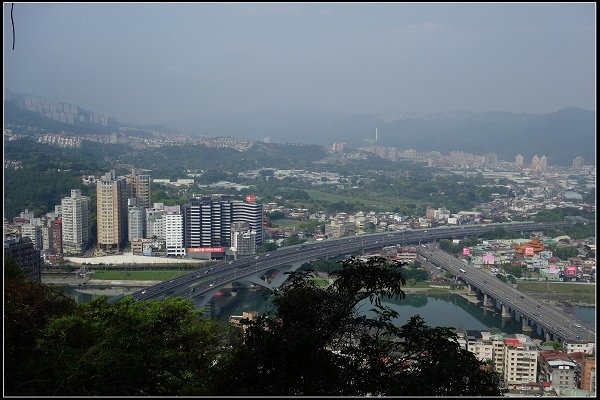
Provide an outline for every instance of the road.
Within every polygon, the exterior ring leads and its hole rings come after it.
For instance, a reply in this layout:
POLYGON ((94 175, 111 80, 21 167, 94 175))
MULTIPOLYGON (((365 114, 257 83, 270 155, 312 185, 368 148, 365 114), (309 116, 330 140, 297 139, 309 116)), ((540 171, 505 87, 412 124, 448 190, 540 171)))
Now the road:
POLYGON ((426 257, 428 261, 455 275, 465 282, 470 284, 498 301, 510 309, 524 316, 529 320, 535 321, 554 336, 569 342, 595 342, 595 331, 581 321, 566 315, 560 310, 545 304, 519 291, 512 286, 498 279, 490 273, 471 266, 460 259, 450 255, 441 250, 433 243, 418 247, 418 252, 421 257, 426 257))
MULTIPOLYGON (((542 230, 562 223, 514 223, 466 225, 453 227, 446 226, 435 228, 406 230, 382 233, 361 235, 320 241, 293 246, 284 247, 269 253, 264 253, 227 262, 220 263, 208 268, 202 268, 170 280, 159 283, 132 294, 136 300, 142 300, 175 296, 194 298, 212 292, 217 288, 256 274, 289 265, 327 257, 350 254, 363 250, 376 249, 389 245, 418 243, 447 238, 462 238, 492 231, 500 227, 508 231, 531 231, 542 230)), ((116 296, 108 301, 116 301, 123 296, 116 296)))

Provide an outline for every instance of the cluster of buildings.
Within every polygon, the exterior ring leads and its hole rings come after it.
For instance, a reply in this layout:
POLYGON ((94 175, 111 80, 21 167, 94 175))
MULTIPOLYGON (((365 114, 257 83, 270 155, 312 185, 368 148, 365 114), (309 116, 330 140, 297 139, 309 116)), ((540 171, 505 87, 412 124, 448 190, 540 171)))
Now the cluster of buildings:
MULTIPOLYGON (((370 146, 359 148, 358 151, 366 152, 391 161, 410 160, 425 162, 431 167, 451 167, 468 168, 481 167, 526 170, 534 172, 540 172, 548 170, 549 165, 547 156, 534 154, 531 158, 531 163, 526 163, 525 157, 521 154, 516 154, 514 163, 500 161, 495 153, 488 153, 484 155, 478 155, 466 152, 458 151, 452 151, 446 155, 436 151, 422 152, 418 152, 414 149, 400 150, 394 147, 387 147, 379 145, 370 146)), ((586 167, 583 157, 577 155, 572 162, 572 170, 577 171, 583 171, 586 167)), ((339 152, 346 151, 346 143, 334 143, 331 147, 331 152, 339 152)))
POLYGON ((595 243, 591 240, 584 239, 573 241, 567 235, 555 238, 513 239, 485 240, 481 244, 471 248, 465 248, 462 256, 469 256, 471 264, 478 268, 489 268, 494 272, 502 273, 501 265, 522 266, 527 272, 528 276, 520 279, 527 280, 558 281, 580 281, 595 282, 596 264, 595 259, 586 258, 586 253, 595 251, 595 243), (546 247, 551 245, 561 246, 569 245, 577 248, 579 255, 562 260, 546 247))
POLYGON ((64 134, 56 134, 50 133, 39 136, 38 143, 47 144, 60 147, 79 148, 81 147, 82 142, 81 138, 63 135, 64 134))
MULTIPOLYGON (((134 169, 130 175, 117 177, 113 170, 94 180, 96 187, 96 254, 117 253, 130 246, 133 253, 151 256, 162 256, 208 258, 222 258, 228 250, 236 257, 256 253, 256 246, 263 242, 263 206, 256 202, 256 196, 247 196, 246 201, 238 200, 223 196, 194 198, 184 205, 167 206, 161 203, 151 204, 151 176, 134 169)), ((92 246, 90 197, 82 195, 81 189, 73 189, 69 197, 62 198, 60 205, 55 206, 55 211, 37 218, 27 210, 9 224, 7 220, 4 221, 4 235, 13 238, 28 238, 32 247, 51 263, 58 261, 63 256, 76 256, 85 254, 92 246)))
POLYGON ((562 350, 558 351, 550 346, 545 346, 538 340, 532 341, 530 337, 522 334, 506 335, 500 333, 494 334, 487 331, 468 331, 458 333, 460 347, 473 353, 477 359, 488 362, 500 376, 507 389, 516 390, 531 394, 538 393, 548 396, 573 396, 582 397, 596 394, 595 348, 594 343, 582 343, 566 344, 562 350))

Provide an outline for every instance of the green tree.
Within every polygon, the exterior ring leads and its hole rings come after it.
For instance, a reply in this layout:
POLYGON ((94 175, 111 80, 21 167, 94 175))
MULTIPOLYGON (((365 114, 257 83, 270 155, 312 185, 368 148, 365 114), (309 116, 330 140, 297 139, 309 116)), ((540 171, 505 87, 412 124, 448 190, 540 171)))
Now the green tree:
POLYGON ((555 250, 553 255, 560 258, 562 260, 566 260, 571 257, 574 257, 578 255, 578 250, 576 247, 570 246, 558 246, 555 250))
POLYGON ((12 258, 5 258, 4 265, 4 380, 5 393, 9 395, 23 395, 36 394, 30 389, 41 380, 48 379, 42 375, 35 373, 41 368, 38 361, 40 352, 36 348, 36 342, 40 338, 43 328, 52 317, 66 315, 74 311, 76 304, 74 300, 66 296, 60 288, 41 284, 33 281, 26 276, 20 267, 18 267, 12 258))
POLYGON ((206 393, 211 385, 212 373, 219 361, 227 357, 229 345, 233 343, 224 326, 216 321, 202 318, 202 311, 195 310, 192 302, 181 298, 170 298, 163 301, 150 301, 138 302, 129 297, 110 305, 104 296, 88 304, 84 305, 75 313, 52 319, 45 328, 37 346, 42 355, 40 364, 49 366, 45 374, 49 381, 41 394, 51 395, 134 396, 189 395, 206 393))
POLYGON ((275 211, 268 213, 269 219, 272 220, 284 219, 285 217, 285 213, 281 211, 275 211))
POLYGON ((562 348, 563 347, 560 341, 545 341, 541 343, 541 346, 551 346, 556 351, 560 351, 562 348))
POLYGON ((231 348, 239 344, 241 337, 234 328, 217 321, 202 318, 202 311, 196 309, 190 300, 174 298, 163 301, 135 301, 129 297, 110 305, 104 296, 86 305, 78 305, 58 288, 30 281, 11 260, 5 262, 5 339, 4 343, 5 367, 5 393, 12 396, 135 396, 206 395, 211 393, 221 364, 229 357, 231 348))
POLYGON ((272 292, 273 311, 248 324, 244 342, 230 359, 231 363, 223 372, 218 392, 223 395, 289 396, 293 395, 344 396, 410 396, 421 395, 438 396, 467 395, 488 396, 499 395, 498 376, 485 368, 485 364, 477 360, 473 354, 460 348, 453 328, 433 328, 426 325, 420 316, 413 316, 407 324, 399 327, 393 323, 399 314, 382 302, 387 298, 404 299, 402 287, 405 283, 400 264, 381 257, 374 257, 366 261, 352 258, 341 261, 342 268, 332 274, 335 282, 326 288, 317 286, 313 280, 314 272, 300 270, 291 274, 291 284, 272 292), (360 304, 371 305, 369 312, 360 311, 360 304))
POLYGON ((490 334, 495 335, 501 334, 502 332, 499 328, 495 327, 492 327, 490 330, 490 334))
POLYGON ((261 253, 273 251, 277 250, 278 247, 276 243, 272 242, 267 242, 257 246, 257 253, 261 253))

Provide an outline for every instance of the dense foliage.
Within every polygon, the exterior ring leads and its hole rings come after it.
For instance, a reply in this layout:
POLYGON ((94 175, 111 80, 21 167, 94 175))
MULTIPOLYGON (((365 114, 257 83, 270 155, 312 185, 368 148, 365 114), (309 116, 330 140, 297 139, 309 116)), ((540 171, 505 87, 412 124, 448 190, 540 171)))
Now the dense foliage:
POLYGON ((404 298, 402 287, 405 283, 400 264, 391 262, 382 257, 374 257, 365 262, 352 258, 343 261, 341 269, 331 274, 335 277, 334 283, 327 288, 319 287, 314 281, 312 271, 300 271, 293 274, 291 284, 273 293, 274 313, 260 317, 249 325, 243 346, 236 353, 220 393, 231 395, 270 395, 371 396, 400 395, 406 396, 499 395, 498 376, 487 370, 485 364, 475 359, 474 355, 460 348, 453 328, 433 328, 426 325, 420 316, 414 316, 404 326, 396 326, 391 322, 399 315, 383 303, 384 298, 404 298), (359 312, 357 305, 368 299, 373 317, 359 312))
POLYGON ((498 395, 498 377, 471 353, 460 349, 453 328, 431 328, 417 315, 404 325, 396 326, 392 321, 399 315, 383 303, 386 298, 403 299, 404 279, 400 265, 379 257, 365 262, 352 258, 343 262, 332 285, 326 288, 316 285, 311 271, 293 272, 290 284, 273 292, 274 311, 249 324, 244 337, 227 325, 203 318, 201 311, 195 310, 191 301, 175 298, 159 301, 136 302, 129 297, 110 305, 103 297, 85 305, 77 305, 57 289, 28 280, 10 259, 5 264, 5 394, 13 396, 154 396, 189 395, 198 396, 231 395, 407 395, 411 396, 498 395), (367 301, 372 307, 373 316, 360 313, 357 304, 367 301))

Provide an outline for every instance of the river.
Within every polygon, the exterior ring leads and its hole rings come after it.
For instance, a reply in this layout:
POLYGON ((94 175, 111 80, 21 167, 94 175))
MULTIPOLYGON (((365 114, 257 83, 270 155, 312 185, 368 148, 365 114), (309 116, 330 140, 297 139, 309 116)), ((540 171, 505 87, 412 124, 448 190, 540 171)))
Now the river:
MULTIPOLYGON (((400 314, 395 322, 399 324, 405 324, 413 315, 420 314, 428 325, 433 326, 456 327, 459 331, 466 330, 488 330, 494 327, 507 334, 522 333, 531 334, 522 331, 521 324, 515 320, 502 318, 497 311, 486 310, 479 306, 456 294, 423 294, 409 293, 403 300, 383 302, 392 308, 400 314)), ((270 308, 270 302, 265 297, 265 290, 261 288, 254 289, 241 287, 236 289, 233 296, 226 290, 223 295, 216 295, 207 307, 206 315, 220 320, 227 321, 231 315, 241 315, 243 311, 250 311, 255 310, 262 314, 270 308)), ((66 293, 80 303, 86 303, 103 294, 110 296, 118 294, 123 292, 123 288, 107 288, 94 290, 94 294, 90 293, 83 293, 75 288, 66 288, 66 293)), ((595 326, 595 307, 572 306, 576 316, 584 322, 595 326)), ((360 307, 362 312, 368 313, 369 304, 364 304, 360 307)))

